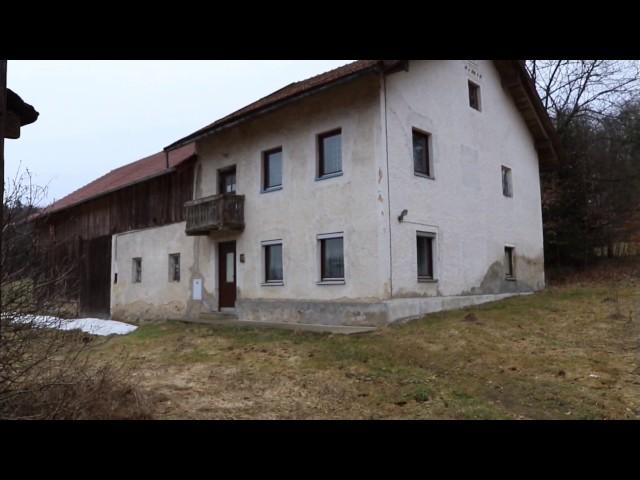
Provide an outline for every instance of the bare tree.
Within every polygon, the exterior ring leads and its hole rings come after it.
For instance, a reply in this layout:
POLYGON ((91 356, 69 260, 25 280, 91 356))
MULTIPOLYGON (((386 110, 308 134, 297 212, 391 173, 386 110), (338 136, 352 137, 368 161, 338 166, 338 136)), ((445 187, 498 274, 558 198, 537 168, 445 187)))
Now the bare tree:
POLYGON ((528 60, 527 68, 535 83, 544 105, 555 123, 560 134, 578 117, 597 119, 610 116, 617 112, 619 107, 640 93, 640 63, 636 61, 592 60, 528 60))
POLYGON ((543 199, 543 216, 545 236, 545 258, 551 263, 569 263, 585 266, 593 261, 595 249, 621 241, 621 226, 627 224, 632 213, 638 209, 638 176, 640 172, 640 139, 638 135, 640 124, 637 120, 640 102, 640 62, 607 60, 529 60, 527 66, 543 103, 555 124, 563 148, 562 159, 557 168, 542 175, 543 199))
POLYGON ((68 332, 62 328, 63 318, 76 314, 73 304, 67 299, 76 297, 79 285, 76 269, 78 264, 77 252, 62 245, 40 242, 34 228, 34 216, 42 217, 38 205, 45 193, 44 189, 34 185, 28 172, 22 172, 6 185, 2 208, 0 284, 2 299, 0 350, 0 419, 149 418, 149 412, 137 389, 130 385, 125 361, 117 363, 96 363, 90 354, 95 342, 95 338, 78 330, 68 332))

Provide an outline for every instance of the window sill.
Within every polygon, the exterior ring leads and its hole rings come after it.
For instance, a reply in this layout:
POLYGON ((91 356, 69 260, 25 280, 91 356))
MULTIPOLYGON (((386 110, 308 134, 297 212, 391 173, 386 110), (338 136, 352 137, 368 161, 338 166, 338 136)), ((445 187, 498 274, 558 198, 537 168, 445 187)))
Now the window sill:
POLYGON ((505 280, 508 281, 517 281, 517 278, 516 277, 512 277, 509 276, 505 277, 505 280))
POLYGON ((282 281, 277 281, 279 282, 273 281, 275 282, 267 282, 261 283, 261 286, 284 286, 284 282, 282 281))
POLYGON ((438 283, 438 279, 430 278, 418 278, 418 283, 438 283))
POLYGON ((283 186, 281 184, 280 186, 276 186, 267 188, 266 189, 262 189, 260 193, 268 193, 281 190, 283 189, 283 186))
POLYGON ((316 282, 316 285, 343 285, 345 284, 345 280, 341 280, 337 279, 339 280, 324 280, 316 282))
POLYGON ((315 179, 315 181, 319 181, 332 178, 338 177, 343 175, 343 173, 341 170, 340 172, 336 172, 328 174, 321 176, 317 176, 315 179))
POLYGON ((432 175, 430 175, 414 171, 414 175, 418 177, 424 178, 432 180, 435 180, 435 177, 432 175))

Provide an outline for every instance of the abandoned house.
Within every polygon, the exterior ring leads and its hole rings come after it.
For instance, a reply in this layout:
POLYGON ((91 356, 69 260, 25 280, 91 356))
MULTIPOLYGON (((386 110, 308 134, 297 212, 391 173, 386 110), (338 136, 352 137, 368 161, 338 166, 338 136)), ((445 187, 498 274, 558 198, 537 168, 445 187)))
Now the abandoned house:
POLYGON ((551 168, 557 160, 557 139, 522 61, 388 61, 364 60, 289 85, 173 143, 158 154, 117 169, 50 206, 42 234, 50 241, 74 243, 84 259, 81 309, 127 321, 175 318, 195 319, 218 311, 242 320, 333 325, 376 326, 438 310, 475 304, 540 289, 545 285, 539 168, 551 168))

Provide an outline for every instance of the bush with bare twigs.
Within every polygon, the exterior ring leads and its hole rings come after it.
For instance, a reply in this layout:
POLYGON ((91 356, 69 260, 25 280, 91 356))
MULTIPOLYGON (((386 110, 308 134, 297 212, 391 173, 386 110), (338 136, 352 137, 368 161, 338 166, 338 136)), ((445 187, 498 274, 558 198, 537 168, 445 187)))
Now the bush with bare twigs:
POLYGON ((65 331, 60 329, 60 319, 73 314, 69 300, 79 288, 76 272, 77 258, 51 258, 56 245, 39 245, 29 220, 40 211, 35 207, 45 190, 32 185, 28 173, 17 176, 5 191, 2 215, 2 238, 0 278, 1 299, 0 334, 0 419, 142 419, 151 417, 149 405, 143 394, 130 382, 131 374, 124 361, 117 365, 111 363, 97 364, 90 355, 94 337, 79 331, 65 331))

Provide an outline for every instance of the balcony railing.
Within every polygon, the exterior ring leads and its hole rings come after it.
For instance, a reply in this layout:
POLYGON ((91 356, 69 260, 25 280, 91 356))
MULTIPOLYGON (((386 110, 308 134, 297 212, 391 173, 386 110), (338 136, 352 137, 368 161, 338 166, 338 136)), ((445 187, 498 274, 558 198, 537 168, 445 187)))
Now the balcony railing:
POLYGON ((227 233, 235 231, 242 231, 244 228, 244 196, 232 194, 220 194, 185 202, 185 211, 186 227, 185 231, 187 235, 208 235, 216 232, 223 233, 227 233))

